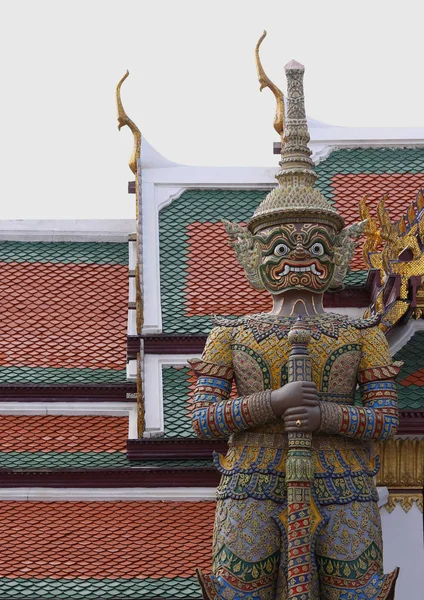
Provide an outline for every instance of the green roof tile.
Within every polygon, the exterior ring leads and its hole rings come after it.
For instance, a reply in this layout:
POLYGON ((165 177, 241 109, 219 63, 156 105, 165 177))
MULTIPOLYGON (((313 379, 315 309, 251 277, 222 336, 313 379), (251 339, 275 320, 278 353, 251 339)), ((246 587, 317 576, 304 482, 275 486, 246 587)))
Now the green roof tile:
POLYGON ((350 271, 347 275, 344 280, 344 286, 350 288, 355 287, 364 286, 366 282, 368 274, 368 271, 362 270, 360 271, 350 271))
POLYGON ((128 243, 100 242, 30 242, 2 241, 0 244, 0 262, 27 262, 32 263, 37 262, 41 263, 88 264, 128 265, 128 243))
POLYGON ((399 408, 402 410, 415 410, 424 409, 424 386, 412 384, 408 385, 402 385, 402 381, 414 373, 424 368, 424 332, 416 332, 410 340, 394 355, 394 360, 403 361, 404 364, 397 378, 397 383, 399 408))
POLYGON ((132 461, 128 460, 125 453, 117 452, 40 452, 0 452, 0 469, 4 469, 23 472, 24 471, 59 469, 129 469, 142 467, 164 469, 184 467, 203 467, 208 466, 209 462, 204 460, 158 460, 132 461))
POLYGON ((61 385, 68 384, 119 383, 124 383, 127 381, 126 376, 126 370, 79 368, 27 367, 29 366, 17 367, 4 367, 0 366, 0 381, 2 385, 18 384, 21 385, 29 384, 34 385, 61 385))
POLYGON ((196 436, 191 426, 191 421, 189 413, 190 409, 190 393, 189 380, 192 370, 188 367, 163 367, 162 372, 164 413, 165 438, 179 437, 194 438, 196 436))
POLYGON ((161 598, 173 600, 196 599, 200 600, 202 596, 196 577, 187 578, 179 577, 174 578, 118 579, 96 579, 92 578, 82 579, 38 579, 10 578, 0 577, 0 599, 32 598, 42 600, 58 600, 68 599, 72 600, 112 598, 124 598, 130 600, 161 598))

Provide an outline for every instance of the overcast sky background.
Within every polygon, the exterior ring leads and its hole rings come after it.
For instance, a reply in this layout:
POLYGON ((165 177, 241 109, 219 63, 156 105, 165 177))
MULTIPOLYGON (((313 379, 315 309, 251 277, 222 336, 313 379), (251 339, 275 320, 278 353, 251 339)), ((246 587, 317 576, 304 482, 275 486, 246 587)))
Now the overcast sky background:
POLYGON ((59 218, 130 218, 134 216, 134 197, 126 193, 127 181, 133 178, 127 164, 132 147, 132 135, 127 127, 117 132, 115 87, 127 68, 131 74, 122 86, 122 99, 128 115, 135 121, 145 138, 163 155, 178 163, 198 165, 277 165, 271 146, 276 139, 272 126, 275 102, 269 90, 259 93, 254 60, 254 47, 264 28, 269 32, 260 52, 266 73, 285 91, 284 65, 293 58, 305 64, 306 111, 310 117, 330 124, 349 126, 423 126, 424 6, 419 0, 356 0, 352 2, 325 0, 85 0, 0 0, 0 49, 3 92, 1 96, 1 136, 0 219, 59 218))

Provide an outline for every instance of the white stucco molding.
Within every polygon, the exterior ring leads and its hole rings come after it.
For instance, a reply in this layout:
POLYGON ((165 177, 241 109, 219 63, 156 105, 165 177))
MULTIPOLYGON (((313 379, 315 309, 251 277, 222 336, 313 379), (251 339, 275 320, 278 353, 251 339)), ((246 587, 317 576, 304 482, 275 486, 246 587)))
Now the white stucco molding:
POLYGON ((146 354, 144 358, 144 371, 145 375, 144 384, 145 414, 145 430, 143 436, 147 438, 160 436, 164 434, 163 388, 162 371, 162 366, 187 366, 189 358, 200 358, 200 354, 180 354, 170 355, 146 354))
POLYGON ((128 438, 137 438, 137 409, 136 402, 32 402, 27 404, 20 402, 2 402, 0 405, 0 415, 31 416, 83 416, 87 415, 94 416, 115 416, 128 418, 128 438))
POLYGON ((415 503, 407 513, 398 504, 390 514, 385 508, 381 509, 384 555, 384 572, 389 573, 396 567, 401 568, 396 588, 396 598, 400 600, 422 600, 424 584, 424 573, 423 514, 415 503))
MULTIPOLYGON (((35 487, 31 488, 0 488, 0 501, 10 500, 23 501, 185 501, 189 502, 202 501, 214 501, 216 497, 216 487, 205 487, 145 488, 141 487, 137 488, 68 488, 64 489, 35 487)), ((379 507, 383 507, 387 500, 386 493, 388 488, 378 488, 379 498, 379 507)))
MULTIPOLYGON (((141 487, 135 488, 65 488, 67 489, 35 487, 29 488, 21 487, 19 488, 0 488, 0 501, 12 500, 21 501, 181 501, 193 502, 200 501, 216 501, 216 487, 205 487, 145 488, 141 487)), ((387 500, 385 496, 386 488, 378 488, 379 496, 379 507, 383 506, 387 500)))
POLYGON ((215 501, 216 488, 210 487, 182 488, 178 487, 172 488, 78 488, 68 488, 64 489, 35 487, 31 488, 24 488, 0 488, 0 501, 12 500, 19 501, 75 501, 84 502, 91 501, 95 502, 102 501, 185 501, 189 502, 206 501, 215 501))
POLYGON ((46 219, 32 220, 0 220, 0 241, 33 241, 56 242, 64 241, 83 242, 127 242, 129 234, 134 233, 136 228, 136 219, 106 219, 64 220, 50 220, 46 219))
MULTIPOLYGON (((132 359, 127 361, 126 368, 126 376, 127 380, 134 381, 138 380, 137 379, 137 361, 136 359, 132 359)), ((134 323, 135 321, 135 314, 133 314, 134 323)), ((135 311, 132 312, 135 313, 135 311)))
POLYGON ((411 319, 404 325, 399 326, 389 333, 387 337, 389 344, 392 356, 394 356, 412 337, 416 332, 420 331, 424 331, 424 320, 418 319, 419 320, 411 319))
POLYGON ((193 167, 178 166, 166 168, 143 169, 141 191, 143 218, 143 263, 144 281, 149 282, 144 288, 144 319, 143 334, 162 333, 161 295, 160 290, 160 255, 159 232, 159 212, 174 200, 179 198, 184 191, 192 189, 257 189, 267 191, 276 185, 274 168, 221 167, 193 167))
POLYGON ((424 128, 378 127, 345 127, 333 126, 308 119, 309 128, 311 140, 309 146, 312 151, 312 158, 317 165, 327 157, 334 149, 351 148, 381 148, 388 147, 392 148, 419 147, 424 147, 424 128))

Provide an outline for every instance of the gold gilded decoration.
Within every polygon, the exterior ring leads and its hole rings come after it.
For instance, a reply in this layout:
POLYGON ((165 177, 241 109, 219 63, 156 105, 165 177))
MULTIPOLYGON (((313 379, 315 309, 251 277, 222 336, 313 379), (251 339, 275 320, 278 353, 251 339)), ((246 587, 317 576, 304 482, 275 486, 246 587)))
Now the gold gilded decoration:
POLYGON ((378 227, 376 219, 371 216, 369 208, 366 203, 367 201, 367 195, 365 195, 360 202, 359 209, 360 213, 360 217, 366 224, 364 231, 365 239, 363 246, 363 262, 369 266, 368 257, 370 254, 376 252, 378 248, 383 242, 380 231, 378 227))
POLYGON ((406 493, 393 493, 395 494, 390 494, 387 502, 385 506, 386 510, 390 513, 394 510, 397 505, 400 505, 403 510, 407 512, 411 509, 414 504, 416 504, 420 511, 423 512, 423 495, 419 493, 414 494, 406 493))
POLYGON ((376 443, 376 450, 380 454, 381 468, 377 476, 377 485, 389 488, 390 494, 388 503, 386 507, 390 513, 398 503, 407 512, 415 502, 419 508, 423 510, 423 497, 421 491, 424 485, 424 439, 402 439, 398 438, 376 443))
POLYGON ((417 488, 421 489, 424 485, 424 439, 402 439, 398 438, 376 443, 382 466, 377 478, 378 485, 399 489, 412 488, 417 488))
POLYGON ((141 357, 141 353, 137 353, 137 386, 136 390, 137 406, 137 426, 138 436, 141 437, 144 431, 145 427, 145 411, 143 394, 142 377, 142 369, 143 365, 141 357))
POLYGON ((137 176, 137 162, 140 157, 141 147, 141 132, 132 120, 128 116, 125 111, 121 99, 121 89, 122 83, 126 80, 129 75, 129 71, 127 70, 125 75, 121 79, 118 84, 116 90, 116 98, 118 114, 118 127, 119 131, 123 126, 128 126, 133 134, 134 140, 134 148, 129 162, 129 166, 132 172, 137 176))
MULTIPOLYGON (((381 328, 386 331, 394 326, 410 309, 410 299, 411 277, 424 277, 424 254, 422 249, 424 238, 424 197, 421 189, 417 195, 415 201, 411 203, 399 221, 391 221, 389 211, 386 207, 387 195, 380 200, 377 207, 377 218, 371 216, 366 197, 360 202, 360 215, 362 219, 367 221, 364 232, 365 236, 363 251, 363 258, 368 268, 379 271, 381 288, 376 296, 373 304, 368 311, 367 315, 378 313, 382 314, 381 328), (389 286, 394 286, 390 279, 399 278, 399 291, 395 298, 391 292, 389 286)), ((424 301, 424 287, 418 284, 416 295, 416 304, 413 308, 412 313, 415 318, 423 317, 424 301)))
POLYGON ((276 113, 274 121, 274 128, 283 140, 284 130, 285 109, 284 100, 284 94, 267 76, 262 66, 259 54, 260 46, 268 33, 264 31, 257 44, 255 50, 256 64, 259 82, 260 84, 260 91, 267 87, 271 90, 275 97, 277 104, 276 113))
MULTIPOLYGON (((137 222, 136 245, 136 261, 135 272, 136 294, 136 326, 137 334, 141 335, 144 320, 143 301, 142 293, 143 285, 143 281, 142 262, 143 262, 141 237, 142 227, 142 215, 139 209, 140 201, 140 196, 139 191, 141 180, 141 174, 139 166, 139 162, 141 151, 141 132, 134 122, 129 118, 123 106, 121 98, 121 87, 123 83, 129 75, 128 69, 125 74, 118 83, 116 89, 116 94, 118 126, 118 130, 125 126, 129 127, 133 135, 134 141, 134 148, 128 165, 135 176, 136 204, 136 218, 137 222)), ((144 412, 144 397, 142 372, 144 363, 144 357, 142 352, 137 355, 137 398, 138 420, 138 436, 142 437, 145 425, 144 412)))

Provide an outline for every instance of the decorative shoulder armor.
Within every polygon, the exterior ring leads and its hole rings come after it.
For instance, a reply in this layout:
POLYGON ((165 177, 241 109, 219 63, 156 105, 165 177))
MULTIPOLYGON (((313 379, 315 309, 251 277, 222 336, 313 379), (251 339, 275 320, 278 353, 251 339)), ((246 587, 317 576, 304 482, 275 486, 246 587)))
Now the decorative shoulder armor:
POLYGON ((351 325, 360 330, 367 329, 377 326, 380 322, 381 318, 381 314, 376 314, 368 318, 355 318, 349 317, 349 321, 351 325))
POLYGON ((233 377, 233 369, 227 366, 219 365, 202 360, 203 359, 193 358, 188 361, 188 362, 194 373, 198 377, 202 376, 207 377, 216 377, 228 380, 231 380, 233 377))
POLYGON ((366 383, 371 381, 388 380, 396 378, 403 364, 403 361, 396 361, 390 365, 375 367, 371 367, 361 371, 358 374, 358 382, 361 384, 366 383))

